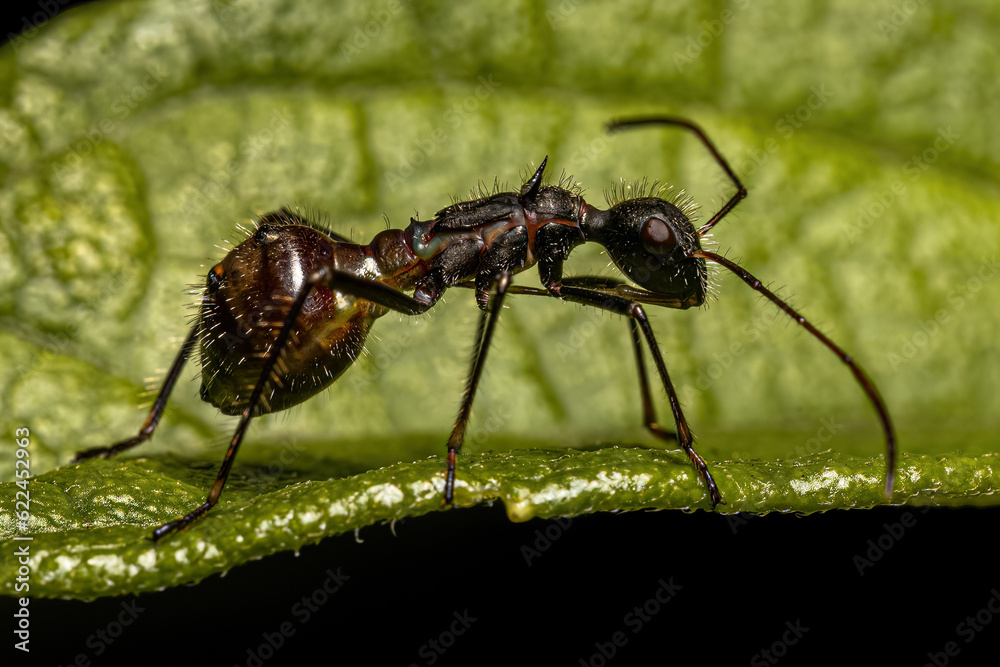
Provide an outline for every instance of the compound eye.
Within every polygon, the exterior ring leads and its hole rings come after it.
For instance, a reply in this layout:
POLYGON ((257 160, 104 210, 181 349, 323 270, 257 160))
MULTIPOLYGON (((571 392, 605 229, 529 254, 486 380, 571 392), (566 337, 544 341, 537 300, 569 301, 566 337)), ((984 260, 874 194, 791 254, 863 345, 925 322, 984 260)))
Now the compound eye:
POLYGON ((641 237, 644 248, 652 254, 659 255, 663 255, 671 253, 677 245, 677 240, 674 232, 670 225, 661 219, 656 217, 651 217, 644 223, 641 233, 641 237))

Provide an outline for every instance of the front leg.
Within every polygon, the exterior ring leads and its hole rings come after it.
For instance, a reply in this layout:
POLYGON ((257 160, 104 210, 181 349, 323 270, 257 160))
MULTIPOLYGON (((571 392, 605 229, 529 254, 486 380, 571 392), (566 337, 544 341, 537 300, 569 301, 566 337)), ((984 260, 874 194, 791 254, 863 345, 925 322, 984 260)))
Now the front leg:
POLYGON ((622 297, 608 296, 599 291, 563 284, 562 291, 564 299, 588 305, 630 317, 630 326, 639 328, 653 357, 654 364, 666 391, 677 429, 677 438, 681 447, 695 466, 707 487, 712 508, 722 502, 721 494, 705 461, 694 449, 694 439, 684 415, 654 334, 641 304, 622 297))
MULTIPOLYGON (((644 417, 647 428, 660 438, 667 440, 677 440, 704 480, 712 507, 723 502, 721 494, 705 460, 694 450, 694 439, 682 410, 657 342, 640 300, 665 306, 660 295, 619 283, 610 279, 594 277, 579 277, 561 281, 557 298, 590 306, 628 317, 634 345, 639 346, 640 336, 644 337, 652 355, 654 363, 668 397, 677 429, 677 435, 666 431, 656 423, 644 365, 641 360, 641 349, 636 348, 641 387, 644 400, 644 417), (621 294, 627 294, 636 298, 627 298, 621 294)), ((524 286, 512 285, 506 291, 515 294, 554 296, 553 290, 545 290, 524 286)), ((463 287, 472 287, 467 283, 459 283, 463 287)))
POLYGON ((505 270, 496 278, 494 287, 491 291, 487 308, 481 313, 477 333, 477 341, 470 371, 466 383, 462 401, 457 418, 447 444, 447 463, 443 504, 449 505, 453 504, 457 453, 461 449, 470 417, 473 402, 487 354, 506 293, 511 286, 512 270, 505 270))
POLYGON ((509 229, 498 237, 486 252, 477 272, 475 281, 476 299, 483 312, 479 322, 476 346, 470 371, 457 418, 447 444, 447 467, 443 503, 449 505, 453 503, 457 453, 462 447, 476 391, 496 324, 514 272, 525 264, 528 251, 528 235, 523 225, 509 229))

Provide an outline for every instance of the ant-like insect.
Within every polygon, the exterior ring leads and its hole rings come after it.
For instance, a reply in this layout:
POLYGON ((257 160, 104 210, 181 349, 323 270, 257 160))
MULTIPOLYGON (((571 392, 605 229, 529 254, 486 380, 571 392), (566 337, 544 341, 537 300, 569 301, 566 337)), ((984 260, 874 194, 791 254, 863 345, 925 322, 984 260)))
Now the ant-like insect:
POLYGON ((847 365, 878 412, 887 442, 885 496, 892 494, 895 460, 895 436, 887 410, 873 382, 852 358, 746 270, 725 257, 701 248, 701 239, 748 194, 720 152, 697 125, 679 118, 649 118, 610 123, 609 130, 646 125, 671 125, 690 131, 702 142, 738 190, 707 223, 696 229, 690 220, 690 199, 643 196, 613 203, 608 210, 596 209, 569 188, 541 185, 547 157, 519 191, 500 193, 446 207, 428 221, 412 220, 405 230, 383 230, 367 245, 356 244, 284 210, 261 216, 255 231, 209 271, 198 318, 183 345, 139 434, 116 445, 79 452, 76 460, 116 454, 151 438, 186 359, 199 347, 202 370, 201 397, 225 414, 241 415, 220 470, 204 504, 153 531, 153 541, 189 526, 217 503, 251 418, 295 406, 326 388, 356 361, 375 320, 391 311, 409 315, 425 313, 452 286, 473 288, 481 312, 474 354, 459 412, 448 442, 443 503, 453 503, 457 454, 462 446, 475 394, 504 298, 508 294, 540 295, 570 301, 626 316, 637 363, 645 427, 659 438, 678 442, 704 479, 713 509, 723 499, 704 459, 694 449, 692 436, 642 304, 684 309, 702 305, 707 293, 707 260, 723 266, 798 322, 847 365), (563 278, 563 264, 575 247, 587 241, 602 244, 619 270, 640 287, 601 277, 563 278), (668 397, 676 426, 676 435, 657 424, 642 349, 644 338, 668 397), (537 264, 543 289, 511 284, 512 276, 537 264))

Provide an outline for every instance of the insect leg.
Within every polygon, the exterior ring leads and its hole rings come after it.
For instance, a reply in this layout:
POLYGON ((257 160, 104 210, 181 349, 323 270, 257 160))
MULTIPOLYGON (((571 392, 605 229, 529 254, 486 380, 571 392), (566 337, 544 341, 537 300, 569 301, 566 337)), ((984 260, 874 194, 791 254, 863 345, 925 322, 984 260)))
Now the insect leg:
POLYGON ((173 389, 185 363, 197 343, 197 339, 201 324, 195 324, 185 340, 147 417, 136 436, 111 446, 94 448, 78 452, 73 459, 74 463, 90 458, 99 456, 106 458, 131 448, 149 439, 153 434, 164 412, 169 396, 173 389))
MULTIPOLYGON (((641 333, 634 319, 629 318, 630 333, 636 360, 640 389, 640 393, 643 406, 643 421, 646 428, 655 436, 666 441, 677 442, 677 435, 663 428, 657 421, 644 358, 642 351, 641 333)), ((631 287, 613 279, 598 277, 574 277, 561 280, 564 285, 605 290, 613 292, 622 288, 635 289, 636 293, 646 292, 631 287)))
POLYGON ((703 236, 708 232, 747 195, 747 191, 728 163, 700 127, 688 120, 674 117, 652 117, 611 121, 607 126, 609 131, 614 131, 625 128, 652 125, 670 125, 683 128, 693 133, 709 151, 717 162, 737 188, 737 192, 728 201, 707 223, 698 229, 699 236, 703 236))
POLYGON ((267 384, 280 379, 274 369, 291 338, 300 313, 313 288, 322 284, 361 297, 402 313, 413 315, 424 312, 431 306, 416 300, 386 285, 333 269, 323 268, 309 277, 305 285, 292 303, 278 336, 266 356, 260 376, 254 387, 247 406, 243 411, 216 479, 205 502, 183 517, 165 524, 154 531, 152 539, 156 542, 172 532, 182 530, 207 512, 217 503, 226 482, 240 445, 267 384))
MULTIPOLYGON (((669 400, 677 429, 676 437, 660 428, 662 435, 649 426, 651 421, 655 425, 655 415, 651 414, 652 401, 649 397, 648 383, 642 381, 644 400, 650 403, 650 411, 644 410, 648 428, 662 438, 667 439, 673 436, 694 464, 708 489, 712 507, 722 502, 722 497, 704 459, 694 450, 692 434, 684 416, 657 342, 642 305, 637 301, 615 294, 622 285, 610 279, 582 277, 562 280, 561 291, 562 299, 598 308, 628 317, 635 342, 639 339, 637 331, 645 338, 669 400)), ((542 289, 515 285, 506 290, 513 294, 527 294, 553 297, 553 293, 542 289)), ((646 291, 623 286, 639 295, 646 291)), ((637 359, 641 357, 641 350, 637 349, 637 359)), ((641 374, 646 368, 640 363, 641 374)), ((651 297, 656 298, 656 293, 648 293, 651 297)), ((459 286, 470 286, 460 282, 459 286)))
POLYGON ((679 439, 675 433, 668 431, 658 424, 656 417, 655 410, 650 390, 649 382, 642 351, 641 336, 639 328, 634 319, 629 319, 630 332, 637 364, 637 372, 639 379, 641 397, 643 405, 643 419, 645 427, 655 436, 666 441, 675 442, 679 439))
POLYGON ((304 303, 317 282, 311 278, 293 302, 279 334, 265 358, 261 374, 253 389, 247 406, 243 411, 236 429, 226 453, 221 467, 205 502, 183 517, 162 525, 153 532, 152 538, 155 543, 172 532, 182 530, 209 511, 218 501, 253 413, 261 398, 265 386, 272 377, 274 367, 291 335, 304 303))
POLYGON ((504 269, 496 279, 489 306, 481 315, 478 328, 477 341, 472 364, 467 380, 460 409, 447 444, 447 466, 443 504, 453 504, 457 454, 462 446, 475 394, 505 295, 511 286, 512 271, 504 269))
POLYGON ((654 363, 666 391, 677 429, 677 437, 680 445, 698 470, 708 489, 712 508, 722 502, 722 497, 704 459, 694 450, 692 434, 685 418, 650 323, 641 304, 619 297, 607 296, 598 291, 568 285, 564 283, 561 291, 565 299, 603 309, 629 317, 642 333, 645 338, 653 358, 654 363))

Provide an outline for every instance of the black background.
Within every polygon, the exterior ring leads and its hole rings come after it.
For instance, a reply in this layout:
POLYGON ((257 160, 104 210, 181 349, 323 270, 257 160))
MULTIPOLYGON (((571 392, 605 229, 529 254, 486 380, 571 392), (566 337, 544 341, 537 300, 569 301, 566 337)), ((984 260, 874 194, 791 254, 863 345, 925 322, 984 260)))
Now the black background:
POLYGON ((248 665, 248 650, 255 650, 287 620, 296 630, 265 664, 303 664, 318 656, 333 662, 430 665, 430 641, 449 629, 456 611, 477 619, 433 665, 497 664, 605 664, 590 658, 620 630, 628 640, 606 664, 691 663, 693 658, 712 664, 768 664, 760 653, 782 638, 788 622, 809 628, 779 662, 783 664, 929 664, 928 652, 943 652, 947 642, 956 642, 960 652, 948 664, 994 664, 1000 645, 1000 613, 968 642, 957 625, 984 609, 1000 585, 995 552, 998 509, 974 510, 881 508, 870 511, 837 511, 805 517, 778 514, 741 520, 703 512, 642 512, 580 516, 566 526, 539 520, 513 525, 499 505, 434 514, 397 523, 395 537, 385 525, 362 529, 360 545, 350 534, 247 565, 198 584, 135 597, 141 613, 98 658, 96 631, 107 630, 133 598, 112 598, 89 602, 32 599, 32 656, 39 664, 68 665, 82 652, 95 664, 166 664, 188 655, 199 664, 248 665), (328 568, 349 578, 304 625, 291 608, 323 585, 328 568), (682 587, 637 631, 624 617, 656 595, 660 579, 682 587), (522 547, 533 548, 546 529, 556 538, 528 566, 522 547), (886 548, 860 576, 856 561, 881 539, 886 548), (885 525, 899 523, 908 511, 913 524, 895 539, 885 525))

